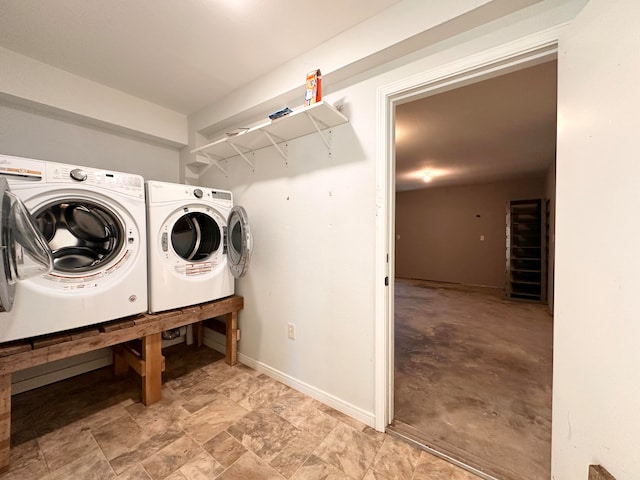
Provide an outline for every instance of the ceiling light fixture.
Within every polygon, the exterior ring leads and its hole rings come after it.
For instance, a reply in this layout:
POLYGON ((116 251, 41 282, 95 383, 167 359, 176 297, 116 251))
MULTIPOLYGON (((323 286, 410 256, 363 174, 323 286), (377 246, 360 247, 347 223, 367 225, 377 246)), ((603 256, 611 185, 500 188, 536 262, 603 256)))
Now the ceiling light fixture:
POLYGON ((429 183, 427 182, 431 182, 432 178, 432 175, 428 172, 426 173, 425 173, 423 177, 423 181, 429 183))

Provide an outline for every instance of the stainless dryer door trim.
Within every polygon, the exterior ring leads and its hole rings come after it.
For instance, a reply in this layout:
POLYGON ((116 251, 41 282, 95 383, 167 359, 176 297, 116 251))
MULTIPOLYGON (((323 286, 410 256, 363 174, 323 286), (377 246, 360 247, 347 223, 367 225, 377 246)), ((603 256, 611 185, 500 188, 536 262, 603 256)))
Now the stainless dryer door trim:
POLYGON ((231 211, 228 218, 226 236, 227 234, 227 246, 228 266, 232 274, 236 278, 244 277, 249 267, 252 250, 252 237, 247 214, 243 207, 239 206, 234 206, 231 211))

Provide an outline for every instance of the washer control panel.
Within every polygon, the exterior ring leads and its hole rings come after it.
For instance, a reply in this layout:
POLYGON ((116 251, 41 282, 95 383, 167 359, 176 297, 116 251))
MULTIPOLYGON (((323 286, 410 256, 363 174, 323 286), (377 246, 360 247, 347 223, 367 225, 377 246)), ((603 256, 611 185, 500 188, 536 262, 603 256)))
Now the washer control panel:
POLYGON ((46 179, 48 183, 67 183, 74 184, 81 183, 87 186, 93 185, 97 187, 104 188, 139 198, 144 199, 144 181, 142 177, 138 175, 90 168, 86 167, 79 167, 71 165, 48 162, 45 167, 47 172, 46 179))
POLYGON ((42 182, 45 168, 45 162, 41 161, 0 154, 0 176, 7 178, 9 184, 17 184, 24 183, 32 184, 36 182, 42 182))

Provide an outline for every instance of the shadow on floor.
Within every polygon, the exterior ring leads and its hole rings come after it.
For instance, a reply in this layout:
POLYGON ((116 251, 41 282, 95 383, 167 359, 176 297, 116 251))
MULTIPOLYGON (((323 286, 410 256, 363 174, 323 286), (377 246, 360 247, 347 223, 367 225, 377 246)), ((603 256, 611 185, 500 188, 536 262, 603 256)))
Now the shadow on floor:
POLYGON ((0 473, 0 480, 197 480, 202 478, 221 480, 312 480, 331 479, 442 480, 478 480, 475 476, 392 436, 384 434, 244 365, 228 366, 222 355, 205 347, 198 349, 178 345, 163 350, 166 360, 161 400, 146 407, 140 401, 140 380, 133 372, 125 378, 114 378, 110 368, 104 368, 12 397, 12 439, 9 470, 0 473))

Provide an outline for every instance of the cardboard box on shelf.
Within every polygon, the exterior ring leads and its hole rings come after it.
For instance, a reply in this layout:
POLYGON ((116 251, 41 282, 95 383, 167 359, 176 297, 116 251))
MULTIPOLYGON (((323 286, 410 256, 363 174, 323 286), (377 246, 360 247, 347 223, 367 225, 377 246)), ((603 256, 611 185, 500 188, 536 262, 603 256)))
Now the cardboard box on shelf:
POLYGON ((306 79, 306 85, 305 100, 304 105, 308 106, 321 101, 322 97, 322 80, 321 71, 318 69, 312 71, 307 74, 306 79))

